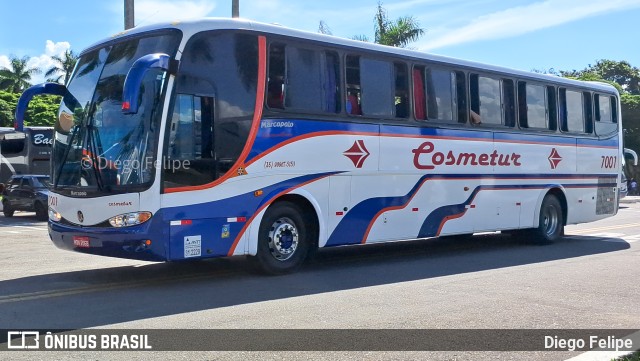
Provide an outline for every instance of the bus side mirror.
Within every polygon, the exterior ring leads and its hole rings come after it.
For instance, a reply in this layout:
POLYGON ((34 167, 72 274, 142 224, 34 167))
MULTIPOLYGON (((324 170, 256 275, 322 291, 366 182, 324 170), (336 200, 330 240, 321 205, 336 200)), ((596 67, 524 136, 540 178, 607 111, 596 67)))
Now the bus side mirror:
POLYGON ((24 117, 29 103, 33 96, 43 94, 47 94, 63 96, 67 94, 67 89, 64 85, 57 83, 44 83, 35 85, 25 90, 20 97, 17 104, 15 115, 14 129, 17 131, 23 131, 24 125, 24 117))
POLYGON ((141 57, 134 62, 125 79, 123 90, 122 112, 125 114, 137 114, 139 105, 138 102, 143 79, 146 73, 152 68, 165 70, 170 73, 174 73, 177 68, 177 62, 172 60, 167 54, 159 53, 149 54, 141 57))

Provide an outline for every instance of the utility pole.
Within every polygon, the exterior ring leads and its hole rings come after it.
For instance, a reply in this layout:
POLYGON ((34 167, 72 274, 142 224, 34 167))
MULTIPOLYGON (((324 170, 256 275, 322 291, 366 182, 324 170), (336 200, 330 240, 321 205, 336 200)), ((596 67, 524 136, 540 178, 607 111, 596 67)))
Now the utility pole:
POLYGON ((239 0, 232 0, 232 18, 239 18, 239 0))
POLYGON ((135 27, 134 20, 134 0, 124 0, 124 18, 125 30, 135 27))

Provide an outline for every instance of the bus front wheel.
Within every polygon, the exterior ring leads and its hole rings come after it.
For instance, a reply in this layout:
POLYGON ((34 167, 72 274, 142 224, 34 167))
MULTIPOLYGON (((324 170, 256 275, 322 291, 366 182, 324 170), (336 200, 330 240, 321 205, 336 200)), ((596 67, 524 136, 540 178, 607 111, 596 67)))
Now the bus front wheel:
POLYGON ((533 229, 533 234, 534 242, 538 244, 549 244, 559 239, 564 234, 564 216, 562 207, 560 202, 556 196, 552 194, 547 194, 543 200, 541 207, 539 216, 538 227, 533 229))
POLYGON ((260 224, 257 254, 249 260, 261 271, 268 274, 283 274, 291 272, 299 268, 307 257, 311 246, 309 222, 305 222, 302 210, 295 203, 284 201, 271 205, 267 210, 260 224))

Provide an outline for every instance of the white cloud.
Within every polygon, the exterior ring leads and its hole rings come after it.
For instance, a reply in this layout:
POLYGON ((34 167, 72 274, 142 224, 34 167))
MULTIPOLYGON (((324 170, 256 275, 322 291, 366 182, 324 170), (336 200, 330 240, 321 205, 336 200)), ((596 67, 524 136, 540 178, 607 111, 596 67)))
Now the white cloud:
POLYGON ((199 18, 207 16, 216 8, 216 2, 204 0, 181 0, 177 1, 165 0, 137 0, 135 3, 135 22, 136 26, 149 24, 158 22, 178 20, 199 18))
POLYGON ((58 42, 54 43, 53 41, 49 40, 46 41, 45 50, 45 55, 50 56, 62 56, 66 51, 70 49, 70 43, 68 42, 58 42))
POLYGON ((10 64, 10 60, 9 60, 8 56, 4 55, 0 55, 0 68, 8 68, 10 64))
POLYGON ((527 5, 515 7, 477 17, 466 25, 455 29, 444 29, 439 37, 421 42, 418 46, 421 50, 427 50, 474 41, 496 39, 512 37, 586 18, 607 13, 621 11, 632 8, 640 7, 640 2, 636 0, 583 0, 579 2, 572 0, 546 0, 527 5))
MULTIPOLYGON (((38 84, 46 81, 44 74, 55 64, 51 56, 62 56, 71 46, 69 42, 54 42, 50 40, 46 40, 46 41, 43 53, 37 56, 30 57, 27 62, 27 67, 31 68, 34 67, 41 70, 40 74, 36 74, 32 76, 31 81, 32 84, 38 84)), ((10 68, 11 63, 8 55, 0 55, 0 68, 5 67, 10 68)))

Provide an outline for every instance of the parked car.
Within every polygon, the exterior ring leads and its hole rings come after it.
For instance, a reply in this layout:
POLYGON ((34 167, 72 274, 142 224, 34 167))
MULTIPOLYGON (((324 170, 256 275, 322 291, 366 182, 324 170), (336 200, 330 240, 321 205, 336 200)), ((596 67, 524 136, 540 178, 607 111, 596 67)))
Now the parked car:
POLYGON ((15 211, 27 211, 36 213, 36 217, 40 220, 48 220, 48 194, 49 176, 45 175, 13 175, 2 193, 2 198, 3 212, 6 217, 12 217, 15 211))
POLYGON ((623 170, 621 173, 621 183, 619 189, 620 194, 619 195, 619 199, 621 199, 627 196, 628 194, 628 182, 625 174, 623 170))

